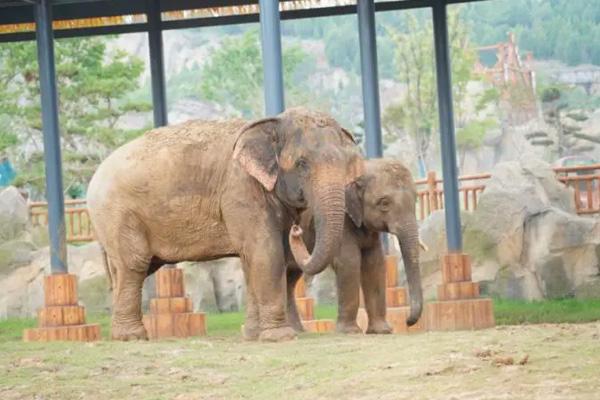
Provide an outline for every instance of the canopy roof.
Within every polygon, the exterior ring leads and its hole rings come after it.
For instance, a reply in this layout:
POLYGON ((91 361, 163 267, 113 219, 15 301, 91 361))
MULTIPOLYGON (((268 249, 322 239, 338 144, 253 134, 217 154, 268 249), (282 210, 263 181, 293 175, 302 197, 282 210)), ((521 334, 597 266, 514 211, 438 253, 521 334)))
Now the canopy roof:
MULTIPOLYGON (((55 37, 68 37, 139 32, 144 32, 148 30, 146 14, 148 10, 148 0, 52 0, 55 37)), ((255 22, 259 20, 258 0, 155 0, 159 3, 162 15, 161 30, 255 22)), ((0 0, 0 42, 26 40, 34 40, 34 24, 33 5, 36 0, 0 0)), ((350 14, 356 13, 356 0, 280 0, 281 19, 291 19, 350 14)), ((478 0, 375 0, 375 6, 377 11, 430 7, 436 2, 451 3, 469 2, 478 0)))

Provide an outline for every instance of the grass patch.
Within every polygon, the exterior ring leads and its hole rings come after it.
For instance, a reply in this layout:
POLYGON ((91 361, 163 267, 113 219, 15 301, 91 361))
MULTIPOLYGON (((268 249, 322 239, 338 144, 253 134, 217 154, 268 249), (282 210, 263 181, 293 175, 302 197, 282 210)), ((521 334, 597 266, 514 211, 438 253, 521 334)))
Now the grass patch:
POLYGON ((567 299, 534 301, 494 299, 494 312, 496 324, 501 325, 512 325, 546 323, 580 323, 600 320, 600 299, 583 300, 575 299, 567 299))

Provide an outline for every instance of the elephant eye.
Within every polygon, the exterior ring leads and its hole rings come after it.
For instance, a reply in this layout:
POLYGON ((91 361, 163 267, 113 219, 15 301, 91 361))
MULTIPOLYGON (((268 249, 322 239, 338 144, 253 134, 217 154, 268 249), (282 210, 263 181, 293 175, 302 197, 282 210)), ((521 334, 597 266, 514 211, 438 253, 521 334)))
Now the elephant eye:
POLYGON ((391 204, 391 200, 387 197, 381 197, 377 202, 378 207, 383 211, 387 211, 389 208, 391 204))
POLYGON ((301 157, 296 161, 295 166, 296 168, 304 170, 308 169, 308 163, 306 159, 302 157, 301 157))

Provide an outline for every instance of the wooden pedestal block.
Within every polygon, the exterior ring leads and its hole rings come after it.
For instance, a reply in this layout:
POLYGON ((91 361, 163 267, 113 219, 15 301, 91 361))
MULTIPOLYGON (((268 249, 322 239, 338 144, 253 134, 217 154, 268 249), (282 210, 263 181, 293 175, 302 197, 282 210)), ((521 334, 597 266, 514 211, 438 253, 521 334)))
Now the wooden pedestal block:
POLYGON ((23 338, 25 342, 34 341, 40 341, 44 342, 53 341, 84 341, 86 342, 100 340, 100 326, 97 324, 86 324, 84 325, 56 326, 57 327, 46 327, 27 329, 24 332, 23 338))
POLYGON ((479 292, 479 283, 475 282, 468 281, 464 282, 459 282, 449 283, 443 284, 438 286, 437 290, 438 294, 438 300, 443 301, 478 298, 480 293, 479 292))
POLYGON ((100 339, 100 326, 96 324, 85 324, 85 308, 78 305, 77 292, 77 279, 75 275, 69 274, 56 274, 44 277, 44 289, 45 307, 38 311, 38 328, 26 329, 23 335, 24 341, 92 341, 100 339))
POLYGON ((40 327, 55 327, 69 325, 85 325, 85 310, 83 306, 75 305, 69 305, 67 306, 51 306, 40 309, 38 313, 38 322, 40 327))
POLYGON ((147 332, 149 339, 157 339, 171 337, 178 337, 182 338, 194 336, 202 336, 206 335, 205 313, 185 313, 175 313, 151 314, 143 316, 143 322, 147 332))
POLYGON ((451 253, 445 255, 442 260, 442 282, 445 283, 458 282, 471 281, 471 267, 469 255, 462 253, 451 253))
POLYGON ((295 293, 294 293, 296 298, 301 298, 306 297, 306 284, 303 276, 297 281, 295 289, 295 293))
POLYGON ((149 339, 157 339, 171 337, 182 337, 201 336, 206 335, 205 313, 192 313, 193 309, 192 300, 185 296, 183 277, 183 270, 176 268, 161 268, 156 274, 155 280, 157 297, 150 300, 150 313, 143 317, 143 322, 147 332, 149 339))
MULTIPOLYGON (((410 313, 410 308, 406 306, 404 307, 389 307, 386 311, 386 319, 395 334, 425 332, 427 329, 427 320, 425 315, 425 311, 417 323, 410 327, 407 326, 406 321, 410 313)), ((357 324, 365 334, 368 327, 368 316, 364 308, 359 308, 357 316, 357 324)))
POLYGON ((384 259, 386 274, 386 288, 393 288, 397 286, 397 256, 393 255, 386 255, 384 259))
POLYGON ((171 298, 155 298, 150 300, 150 313, 153 314, 178 313, 189 313, 193 311, 193 307, 192 300, 186 297, 173 297, 171 298))
POLYGON ((405 288, 401 287, 395 287, 391 288, 386 288, 386 307, 401 307, 407 305, 407 294, 405 288))
POLYGON ((296 298, 296 305, 301 321, 307 321, 314 320, 314 299, 309 297, 303 297, 299 298, 296 298))
POLYGON ((302 321, 302 324, 305 330, 305 331, 313 333, 320 333, 331 332, 335 330, 335 323, 333 320, 324 319, 320 320, 314 320, 302 321))
POLYGON ((428 329, 434 331, 466 330, 481 329, 492 327, 495 325, 492 303, 491 299, 483 298, 478 299, 470 299, 447 301, 439 301, 427 303, 425 307, 428 329))
POLYGON ((185 297, 184 291, 183 272, 184 271, 178 268, 168 267, 166 268, 161 268, 156 274, 155 283, 156 291, 156 295, 158 298, 179 297, 185 297))

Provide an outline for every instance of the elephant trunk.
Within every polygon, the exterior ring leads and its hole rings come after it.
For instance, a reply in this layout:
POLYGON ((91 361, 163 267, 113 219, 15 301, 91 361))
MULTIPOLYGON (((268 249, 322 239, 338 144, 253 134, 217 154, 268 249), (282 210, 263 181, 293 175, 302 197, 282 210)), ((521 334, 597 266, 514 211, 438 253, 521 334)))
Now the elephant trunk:
POLYGON ((315 244, 312 254, 309 253, 303 240, 301 228, 295 224, 292 228, 289 235, 290 247, 295 260, 299 267, 305 274, 314 275, 323 271, 331 262, 333 258, 338 252, 342 237, 345 212, 344 174, 342 169, 330 167, 321 169, 312 178, 312 189, 313 211, 315 227, 315 244))
POLYGON ((420 242, 416 220, 407 223, 403 226, 395 233, 399 242, 402 254, 408 284, 410 303, 410 314, 407 320, 407 325, 411 326, 415 324, 421 316, 423 304, 423 299, 419 263, 419 250, 420 242))

